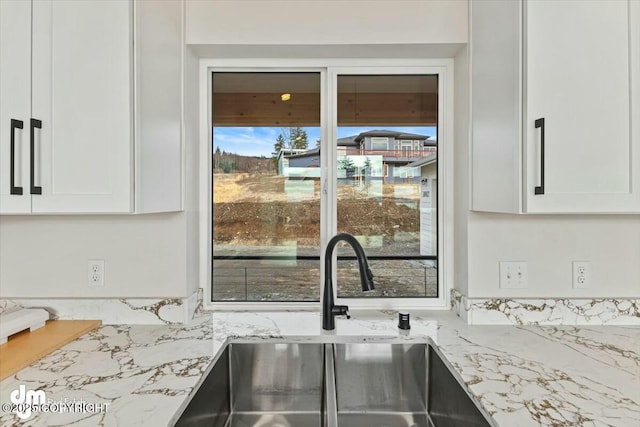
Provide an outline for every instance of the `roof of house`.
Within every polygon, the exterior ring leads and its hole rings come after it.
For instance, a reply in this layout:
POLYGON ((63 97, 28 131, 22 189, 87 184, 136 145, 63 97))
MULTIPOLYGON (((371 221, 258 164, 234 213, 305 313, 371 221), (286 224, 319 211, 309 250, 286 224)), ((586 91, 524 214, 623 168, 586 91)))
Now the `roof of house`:
POLYGON ((357 146, 360 144, 355 140, 358 135, 351 135, 353 136, 342 137, 344 138, 339 138, 337 141, 337 146, 357 146))
POLYGON ((290 159, 293 158, 301 158, 318 155, 320 153, 320 149, 321 148, 318 147, 302 152, 286 156, 290 159))
MULTIPOLYGON (((360 133, 361 134, 344 137, 337 140, 337 146, 342 147, 358 147, 363 139, 368 136, 382 136, 393 137, 397 139, 402 139, 423 140, 423 145, 427 146, 437 146, 437 141, 433 140, 428 140, 430 136, 386 130, 373 130, 360 133)), ((278 156, 283 155, 289 158, 300 158, 318 155, 320 151, 319 147, 307 150, 301 149, 281 149, 278 156)))
POLYGON ((397 139, 402 139, 425 140, 431 137, 428 136, 387 130, 372 130, 370 131, 362 132, 354 138, 354 141, 358 142, 362 141, 365 137, 393 137, 397 139))
POLYGON ((437 159, 437 153, 436 155, 435 153, 428 156, 412 162, 407 165, 407 167, 418 167, 425 166, 429 164, 434 163, 437 159))
POLYGON ((296 155, 294 154, 302 153, 306 151, 305 149, 285 148, 280 148, 277 156, 278 158, 282 156, 291 157, 291 155, 296 155))

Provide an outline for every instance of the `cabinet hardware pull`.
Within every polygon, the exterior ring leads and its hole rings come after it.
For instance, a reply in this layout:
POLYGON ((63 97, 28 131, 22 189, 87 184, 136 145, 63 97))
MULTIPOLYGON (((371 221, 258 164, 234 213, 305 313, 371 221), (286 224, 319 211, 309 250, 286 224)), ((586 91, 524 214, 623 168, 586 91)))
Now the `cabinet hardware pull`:
POLYGON ((11 119, 10 142, 10 182, 10 195, 23 195, 23 188, 20 186, 15 186, 15 161, 16 163, 15 155, 15 129, 23 129, 23 121, 14 119, 11 119))
POLYGON ((540 153, 541 157, 540 164, 541 168, 540 173, 540 186, 535 186, 535 194, 540 195, 544 194, 545 178, 545 118, 535 119, 535 128, 541 128, 540 149, 540 153))
POLYGON ((35 128, 42 129, 42 124, 41 120, 33 119, 33 117, 30 121, 30 178, 31 194, 42 194, 42 186, 35 186, 34 180, 35 158, 35 128))

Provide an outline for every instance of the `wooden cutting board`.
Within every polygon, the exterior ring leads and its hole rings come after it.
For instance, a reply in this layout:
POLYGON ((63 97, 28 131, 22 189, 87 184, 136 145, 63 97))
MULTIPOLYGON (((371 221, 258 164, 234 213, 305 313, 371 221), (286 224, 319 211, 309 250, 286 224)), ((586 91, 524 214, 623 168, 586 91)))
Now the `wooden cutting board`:
POLYGON ((101 326, 101 320, 48 320, 44 327, 31 332, 27 330, 11 336, 5 344, 0 345, 0 381, 35 362, 79 337, 101 326))

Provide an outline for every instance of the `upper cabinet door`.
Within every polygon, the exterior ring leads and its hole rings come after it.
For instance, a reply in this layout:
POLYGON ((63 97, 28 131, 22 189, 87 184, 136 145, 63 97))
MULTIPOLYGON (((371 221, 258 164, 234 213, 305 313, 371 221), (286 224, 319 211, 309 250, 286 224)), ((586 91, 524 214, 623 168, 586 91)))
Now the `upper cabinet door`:
POLYGON ((28 127, 31 110, 30 100, 31 78, 31 2, 19 0, 1 0, 0 5, 0 213, 29 213, 31 209, 31 202, 29 182, 29 140, 28 127))
POLYGON ((516 1, 485 0, 470 3, 471 116, 472 210, 515 213, 640 213, 640 2, 633 0, 604 1, 540 0, 516 1))
POLYGON ((34 134, 35 177, 36 185, 42 187, 42 194, 32 199, 32 212, 39 213, 128 212, 132 210, 132 59, 132 4, 126 1, 57 0, 33 2, 33 48, 32 117, 37 121, 26 124, 26 131, 34 134))
POLYGON ((524 151, 525 161, 523 211, 528 212, 640 212, 640 166, 639 162, 640 138, 638 95, 640 80, 640 32, 639 5, 633 1, 578 1, 568 0, 546 1, 533 0, 525 2, 524 87, 525 110, 523 115, 524 151))

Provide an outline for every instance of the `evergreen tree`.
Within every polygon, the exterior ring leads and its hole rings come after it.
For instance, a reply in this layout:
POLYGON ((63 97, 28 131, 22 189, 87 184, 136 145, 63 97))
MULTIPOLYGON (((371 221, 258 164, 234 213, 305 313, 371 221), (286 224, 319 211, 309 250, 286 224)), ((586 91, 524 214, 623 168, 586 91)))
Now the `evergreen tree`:
POLYGON ((281 134, 279 134, 274 145, 274 154, 277 156, 278 153, 281 149, 286 148, 286 142, 284 136, 281 134))
POLYGON ((278 136, 274 145, 274 149, 276 152, 283 148, 292 149, 308 149, 308 137, 307 132, 303 128, 297 127, 290 127, 288 128, 282 128, 281 132, 278 136))
POLYGON ((272 159, 274 167, 276 171, 276 173, 279 173, 278 157, 280 150, 281 150, 286 147, 286 142, 284 136, 281 134, 278 136, 274 145, 274 151, 272 154, 272 159))
POLYGON ((219 147, 217 147, 215 151, 214 158, 214 170, 216 170, 220 168, 220 160, 222 155, 219 147))
POLYGON ((306 130, 299 127, 289 128, 289 147, 295 149, 308 149, 308 136, 306 130))
POLYGON ((340 169, 349 170, 347 171, 352 170, 355 168, 355 164, 353 162, 351 158, 346 157, 344 158, 339 160, 338 164, 338 168, 340 169))

